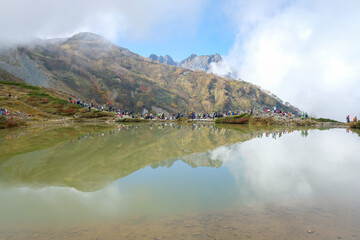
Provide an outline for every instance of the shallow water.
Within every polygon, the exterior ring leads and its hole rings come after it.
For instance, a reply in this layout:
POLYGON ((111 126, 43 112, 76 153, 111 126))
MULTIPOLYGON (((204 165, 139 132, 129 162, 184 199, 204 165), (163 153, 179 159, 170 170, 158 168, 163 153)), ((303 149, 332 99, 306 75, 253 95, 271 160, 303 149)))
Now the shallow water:
POLYGON ((322 130, 257 129, 244 127, 216 127, 212 125, 168 125, 120 125, 115 128, 104 129, 92 126, 4 131, 0 135, 0 239, 315 239, 360 239, 360 156, 358 152, 360 145, 359 134, 340 129, 322 130))

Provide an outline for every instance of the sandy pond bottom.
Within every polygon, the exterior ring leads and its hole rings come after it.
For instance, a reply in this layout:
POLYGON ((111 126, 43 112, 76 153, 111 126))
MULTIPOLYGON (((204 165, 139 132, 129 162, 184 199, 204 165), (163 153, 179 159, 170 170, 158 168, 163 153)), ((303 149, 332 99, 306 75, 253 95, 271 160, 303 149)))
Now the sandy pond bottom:
POLYGON ((154 240, 167 239, 260 239, 347 239, 355 240, 360 238, 360 211, 354 211, 355 208, 349 205, 347 209, 342 206, 330 205, 322 207, 312 203, 307 203, 300 208, 270 205, 254 205, 217 211, 210 211, 188 214, 180 214, 169 216, 159 216, 155 218, 147 217, 135 217, 125 220, 112 221, 80 225, 65 225, 53 227, 43 226, 0 227, 0 239, 88 239, 98 240, 105 239, 150 239, 154 240))

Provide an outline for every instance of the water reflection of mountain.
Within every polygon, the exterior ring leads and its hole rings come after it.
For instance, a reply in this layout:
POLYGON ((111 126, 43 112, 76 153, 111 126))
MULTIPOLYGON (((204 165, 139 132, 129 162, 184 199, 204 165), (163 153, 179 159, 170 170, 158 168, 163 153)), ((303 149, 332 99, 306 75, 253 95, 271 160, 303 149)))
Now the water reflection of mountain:
POLYGON ((70 186, 82 191, 93 191, 101 188, 117 179, 121 178, 147 166, 151 166, 160 162, 172 159, 180 159, 192 166, 219 166, 221 162, 210 163, 200 157, 196 158, 194 154, 200 154, 220 146, 250 139, 254 137, 252 133, 241 133, 221 128, 217 128, 212 125, 188 125, 180 126, 176 125, 166 126, 133 125, 105 131, 88 129, 86 134, 81 134, 76 137, 64 138, 64 131, 71 131, 62 129, 52 130, 49 138, 46 132, 18 141, 33 142, 37 147, 32 152, 30 147, 28 152, 21 151, 21 145, 16 145, 20 154, 3 154, 0 158, 0 178, 1 182, 9 184, 45 186, 70 186), (51 137, 51 145, 49 143, 51 137))
POLYGON ((126 176, 138 170, 148 166, 156 167, 161 166, 171 166, 176 159, 181 160, 193 167, 203 166, 210 167, 221 167, 221 160, 213 161, 208 158, 206 152, 221 146, 244 141, 263 136, 264 129, 239 128, 235 130, 220 128, 210 125, 195 124, 189 125, 177 125, 125 125, 109 130, 86 128, 74 131, 71 127, 54 129, 24 136, 9 143, 5 142, 0 147, 0 181, 7 184, 16 185, 55 186, 70 186, 82 191, 95 191, 118 179, 126 176), (9 148, 15 150, 10 152, 9 148))

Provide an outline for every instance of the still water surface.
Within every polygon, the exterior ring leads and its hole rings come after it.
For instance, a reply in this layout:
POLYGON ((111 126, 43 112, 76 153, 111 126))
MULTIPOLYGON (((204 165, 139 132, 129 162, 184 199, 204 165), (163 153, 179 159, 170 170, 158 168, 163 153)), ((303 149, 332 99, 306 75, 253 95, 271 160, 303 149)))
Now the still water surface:
POLYGON ((360 138, 358 133, 348 132, 344 129, 319 130, 259 129, 243 127, 216 127, 212 125, 125 125, 109 128, 79 126, 7 131, 0 132, 0 239, 360 239, 360 138))

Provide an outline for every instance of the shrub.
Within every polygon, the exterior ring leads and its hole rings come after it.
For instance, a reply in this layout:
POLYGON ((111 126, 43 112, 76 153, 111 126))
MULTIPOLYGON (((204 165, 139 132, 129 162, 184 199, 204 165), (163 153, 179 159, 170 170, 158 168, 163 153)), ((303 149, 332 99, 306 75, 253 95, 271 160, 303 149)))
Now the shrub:
POLYGON ((0 129, 7 128, 8 124, 8 122, 5 116, 4 115, 0 115, 0 129))
MULTIPOLYGON (((52 98, 52 103, 56 104, 65 105, 72 104, 67 101, 67 100, 56 98, 52 98)), ((76 105, 79 106, 80 108, 80 105, 76 105)))
POLYGON ((47 97, 51 99, 53 99, 51 98, 53 97, 48 94, 43 92, 37 91, 33 91, 29 93, 28 96, 37 97, 47 97))
POLYGON ((85 111, 87 112, 82 112, 80 116, 80 117, 85 118, 99 118, 108 117, 112 117, 115 115, 112 113, 102 111, 98 111, 94 112, 96 111, 89 112, 85 111))
POLYGON ((251 116, 251 114, 247 113, 241 113, 243 114, 233 116, 231 117, 238 118, 250 118, 251 116))
POLYGON ((360 129, 360 121, 358 121, 354 123, 351 123, 350 127, 352 128, 359 129, 360 129))
POLYGON ((19 119, 15 119, 14 117, 7 118, 6 116, 2 115, 0 115, 0 129, 15 127, 22 125, 26 124, 25 123, 24 121, 19 119))
POLYGON ((40 100, 41 104, 46 104, 50 102, 50 99, 48 98, 43 98, 40 100))
POLYGON ((65 112, 67 115, 71 115, 75 113, 76 111, 76 107, 75 106, 72 106, 68 107, 65 111, 65 112))
POLYGON ((338 123, 340 122, 332 119, 322 118, 312 118, 312 120, 319 122, 327 122, 338 123))
POLYGON ((64 111, 64 105, 60 104, 56 106, 57 108, 57 113, 63 113, 64 111))
POLYGON ((10 127, 15 127, 16 125, 15 121, 13 117, 10 117, 7 124, 9 128, 10 127))
POLYGON ((243 124, 248 122, 251 116, 251 115, 247 113, 243 113, 239 115, 225 117, 216 119, 215 122, 215 123, 219 123, 236 124, 243 124))
POLYGON ((0 81, 1 84, 12 85, 17 86, 28 89, 35 90, 40 90, 40 87, 30 85, 23 83, 14 82, 4 81, 0 81))
POLYGON ((30 97, 26 99, 26 103, 33 106, 39 106, 38 100, 34 97, 30 96, 30 97))
POLYGON ((122 118, 124 119, 119 119, 114 122, 120 123, 129 122, 147 122, 148 120, 136 118, 122 118))

